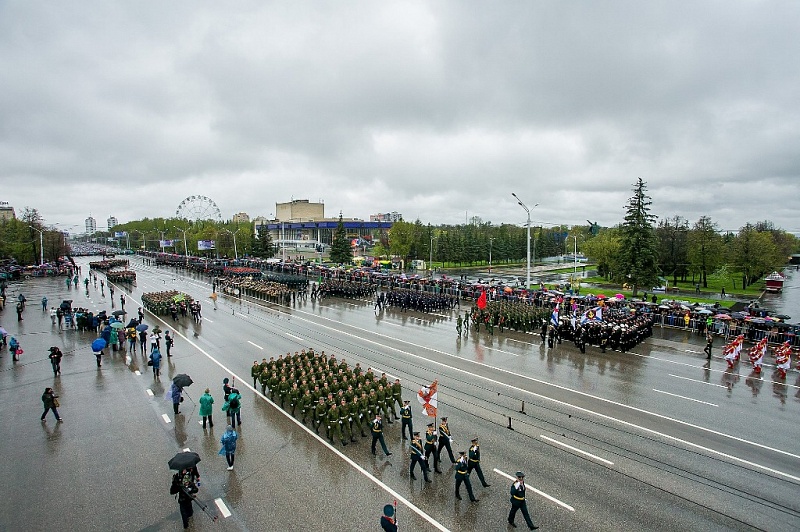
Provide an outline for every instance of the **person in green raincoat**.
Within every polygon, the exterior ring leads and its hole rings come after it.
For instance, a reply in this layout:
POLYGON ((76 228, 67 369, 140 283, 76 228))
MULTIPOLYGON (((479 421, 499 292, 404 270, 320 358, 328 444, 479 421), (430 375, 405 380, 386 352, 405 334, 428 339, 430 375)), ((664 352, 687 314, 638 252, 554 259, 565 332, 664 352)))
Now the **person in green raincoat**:
POLYGON ((203 428, 206 429, 206 423, 208 420, 209 426, 213 428, 213 418, 212 420, 214 398, 210 394, 210 389, 206 388, 203 396, 200 397, 199 402, 200 403, 199 414, 202 418, 203 428))
POLYGON ((110 340, 109 344, 111 345, 113 351, 116 351, 118 349, 119 341, 118 330, 115 328, 111 328, 110 340))

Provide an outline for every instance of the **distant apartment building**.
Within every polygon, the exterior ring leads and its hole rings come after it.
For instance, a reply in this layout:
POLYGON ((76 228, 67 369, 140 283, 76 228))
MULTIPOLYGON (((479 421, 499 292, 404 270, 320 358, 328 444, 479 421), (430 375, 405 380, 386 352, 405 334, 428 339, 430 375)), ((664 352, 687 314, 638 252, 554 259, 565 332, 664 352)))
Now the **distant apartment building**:
POLYGON ((90 216, 85 219, 85 232, 88 234, 94 234, 96 231, 96 220, 91 216, 90 216))
POLYGON ((118 221, 116 217, 112 216, 110 216, 107 220, 107 227, 109 231, 118 224, 118 221))
POLYGON ((16 219, 15 212, 13 207, 9 205, 9 203, 4 201, 0 201, 0 220, 5 220, 16 219))
POLYGON ((232 218, 232 222, 235 223, 250 223, 250 218, 248 214, 243 212, 239 212, 241 213, 234 214, 232 218))
POLYGON ((403 215, 395 211, 389 213, 381 213, 370 215, 370 221, 377 222, 398 222, 403 220, 402 216, 403 215))

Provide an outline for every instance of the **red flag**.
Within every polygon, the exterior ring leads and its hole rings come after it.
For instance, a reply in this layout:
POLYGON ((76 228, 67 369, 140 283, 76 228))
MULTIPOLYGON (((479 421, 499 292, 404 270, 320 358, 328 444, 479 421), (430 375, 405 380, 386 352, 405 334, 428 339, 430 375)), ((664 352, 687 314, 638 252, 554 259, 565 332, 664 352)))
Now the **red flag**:
POLYGON ((487 299, 485 290, 484 289, 476 302, 476 306, 480 309, 482 310, 486 308, 487 304, 487 299))

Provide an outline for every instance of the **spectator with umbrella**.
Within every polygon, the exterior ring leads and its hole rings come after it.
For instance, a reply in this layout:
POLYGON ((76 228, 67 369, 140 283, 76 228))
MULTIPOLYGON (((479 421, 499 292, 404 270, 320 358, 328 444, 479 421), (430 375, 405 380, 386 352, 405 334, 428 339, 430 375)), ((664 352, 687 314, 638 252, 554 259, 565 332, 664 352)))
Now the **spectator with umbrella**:
POLYGON ((97 367, 100 368, 101 366, 101 358, 104 353, 103 349, 107 346, 107 342, 102 338, 97 338, 92 342, 91 347, 96 357, 97 363, 97 367))
POLYGON ((170 389, 170 395, 173 405, 173 410, 176 415, 180 413, 179 406, 183 400, 182 396, 183 388, 191 385, 194 381, 186 374, 180 374, 173 378, 173 383, 170 389))
POLYGON ((146 354, 146 345, 148 336, 146 332, 148 325, 139 323, 136 327, 136 331, 138 332, 140 347, 140 349, 143 355, 146 354))

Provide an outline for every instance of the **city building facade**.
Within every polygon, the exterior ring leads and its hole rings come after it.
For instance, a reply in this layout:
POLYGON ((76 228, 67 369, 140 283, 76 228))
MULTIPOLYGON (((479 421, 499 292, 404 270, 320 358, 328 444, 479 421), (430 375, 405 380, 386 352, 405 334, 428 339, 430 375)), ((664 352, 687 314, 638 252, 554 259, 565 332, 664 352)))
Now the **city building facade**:
POLYGON ((91 216, 90 216, 85 219, 85 232, 88 234, 94 234, 96 231, 96 220, 91 216))

